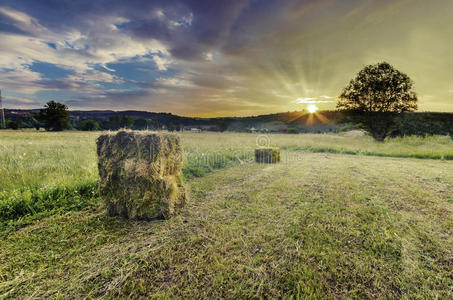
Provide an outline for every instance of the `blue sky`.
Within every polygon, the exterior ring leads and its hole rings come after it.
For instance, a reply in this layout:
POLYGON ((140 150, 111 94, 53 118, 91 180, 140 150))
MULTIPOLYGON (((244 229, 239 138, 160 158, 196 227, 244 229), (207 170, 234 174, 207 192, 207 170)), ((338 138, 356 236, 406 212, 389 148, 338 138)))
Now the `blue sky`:
POLYGON ((387 61, 409 75, 414 81, 421 111, 453 111, 453 59, 452 55, 453 1, 393 0, 162 0, 108 0, 1 0, 0 6, 0 84, 6 108, 36 108, 51 100, 64 102, 72 109, 130 109, 171 112, 182 115, 199 116, 241 116, 303 109, 310 104, 316 104, 322 109, 333 109, 340 91, 364 65, 387 61))

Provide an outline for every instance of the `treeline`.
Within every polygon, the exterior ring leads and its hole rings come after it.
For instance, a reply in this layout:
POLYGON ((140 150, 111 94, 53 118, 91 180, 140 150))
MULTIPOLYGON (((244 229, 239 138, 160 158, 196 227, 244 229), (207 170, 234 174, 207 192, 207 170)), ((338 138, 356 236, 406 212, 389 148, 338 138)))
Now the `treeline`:
POLYGON ((152 120, 144 118, 136 118, 126 115, 115 115, 107 118, 93 119, 81 119, 78 117, 71 117, 66 105, 53 101, 49 101, 39 112, 35 112, 16 114, 7 114, 7 128, 11 129, 32 128, 39 130, 42 128, 49 131, 60 131, 68 129, 73 129, 85 131, 108 130, 118 130, 122 128, 126 129, 143 130, 158 130, 165 129, 171 131, 182 130, 183 126, 181 122, 163 122, 159 120, 152 120))
POLYGON ((342 116, 338 122, 348 124, 352 124, 356 127, 368 131, 370 123, 374 128, 374 130, 385 130, 388 137, 399 137, 415 135, 416 136, 441 135, 449 135, 453 138, 453 113, 432 113, 428 112, 424 113, 409 112, 396 114, 379 113, 367 114, 357 114, 353 112, 349 113, 342 112, 342 116), (370 122, 370 118, 375 121, 370 122), (368 121, 364 120, 362 119, 368 119, 368 121))
POLYGON ((419 136, 434 135, 449 135, 453 137, 453 113, 406 113, 402 114, 395 118, 395 126, 394 130, 391 135, 394 136, 400 136, 415 135, 419 136))
MULTIPOLYGON (((178 131, 187 128, 196 128, 213 131, 256 132, 260 133, 272 132, 297 134, 298 133, 333 133, 357 129, 367 129, 361 126, 361 120, 355 119, 356 115, 343 111, 323 111, 313 114, 302 112, 290 112, 257 116, 231 118, 196 118, 182 117, 170 114, 133 111, 116 112, 108 111, 69 112, 66 106, 60 103, 52 101, 39 111, 7 111, 7 126, 11 129, 29 128, 44 129, 52 131, 71 129, 87 131, 106 130, 117 130, 123 128, 138 130, 161 130, 178 131)), ((423 136, 430 135, 453 135, 453 113, 427 113, 407 112, 409 113, 391 114, 392 118, 388 136, 393 137, 411 135, 423 136)))
POLYGON ((174 124, 172 123, 163 123, 158 120, 151 120, 143 118, 135 118, 125 115, 119 116, 112 116, 106 119, 102 119, 98 120, 94 119, 87 119, 79 121, 74 121, 73 128, 84 131, 109 130, 118 130, 122 128, 137 130, 160 130, 165 128, 170 131, 182 130, 183 125, 179 123, 174 124))
POLYGON ((126 115, 114 116, 104 119, 87 119, 79 120, 71 118, 68 123, 60 128, 53 128, 50 126, 46 126, 46 120, 38 113, 31 113, 29 114, 9 114, 6 123, 8 129, 34 128, 39 131, 42 128, 52 131, 68 130, 71 129, 85 131, 112 130, 118 130, 122 128, 137 130, 158 130, 165 129, 172 131, 182 130, 183 126, 181 123, 162 122, 157 120, 151 120, 143 118, 134 118, 126 115))

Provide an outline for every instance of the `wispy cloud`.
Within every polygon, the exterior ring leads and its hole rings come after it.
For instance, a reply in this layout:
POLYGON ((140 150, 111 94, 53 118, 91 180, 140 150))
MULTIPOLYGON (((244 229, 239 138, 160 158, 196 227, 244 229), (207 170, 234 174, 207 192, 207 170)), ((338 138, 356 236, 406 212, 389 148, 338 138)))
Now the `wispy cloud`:
POLYGON ((295 103, 300 104, 307 104, 326 103, 331 103, 335 102, 335 97, 326 96, 324 95, 325 96, 313 97, 301 97, 296 99, 295 102, 295 103))

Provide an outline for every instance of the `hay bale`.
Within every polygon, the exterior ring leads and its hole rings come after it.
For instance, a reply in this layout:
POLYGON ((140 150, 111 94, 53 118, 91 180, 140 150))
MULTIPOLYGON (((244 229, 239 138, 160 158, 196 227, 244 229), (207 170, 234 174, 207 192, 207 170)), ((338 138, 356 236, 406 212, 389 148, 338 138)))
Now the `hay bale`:
POLYGON ((177 210, 186 203, 186 194, 183 184, 181 174, 183 151, 180 139, 177 135, 145 132, 121 131, 117 133, 101 135, 97 141, 98 166, 100 178, 100 192, 106 204, 109 215, 117 215, 132 219, 141 219, 146 220, 158 218, 169 218, 174 215, 177 210))
POLYGON ((259 148, 255 149, 255 162, 260 163, 275 163, 280 162, 280 150, 277 148, 259 148))

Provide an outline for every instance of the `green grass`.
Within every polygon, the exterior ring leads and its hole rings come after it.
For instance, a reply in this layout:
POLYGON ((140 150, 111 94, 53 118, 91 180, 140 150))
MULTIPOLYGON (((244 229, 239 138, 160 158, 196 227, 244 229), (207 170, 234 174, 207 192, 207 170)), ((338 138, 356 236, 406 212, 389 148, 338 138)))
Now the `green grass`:
POLYGON ((438 159, 453 160, 453 142, 451 138, 447 136, 430 136, 423 138, 414 136, 410 136, 401 138, 391 138, 387 139, 383 142, 376 142, 368 136, 344 137, 340 135, 336 136, 328 135, 312 136, 303 143, 298 142, 290 144, 284 145, 283 149, 296 150, 300 150, 318 153, 332 153, 373 156, 410 158, 433 159, 438 159))
MULTIPOLYGON (((46 187, 65 186, 77 184, 91 183, 97 180, 97 168, 95 148, 95 140, 100 133, 94 132, 62 132, 56 133, 28 131, 9 131, 0 131, 0 190, 9 190, 33 186, 46 187)), ((434 136, 425 138, 413 137, 390 139, 383 143, 374 142, 371 137, 365 136, 346 137, 341 135, 313 134, 292 135, 288 134, 268 134, 269 146, 277 146, 284 149, 305 151, 402 157, 412 157, 442 159, 453 159, 453 142, 448 136, 434 136)), ((186 155, 186 161, 183 169, 186 178, 201 176, 213 170, 240 164, 253 158, 253 151, 256 146, 256 139, 258 135, 234 133, 182 133, 182 137, 186 155)))
POLYGON ((139 222, 107 217, 100 207, 48 217, 17 231, 1 236, 0 295, 15 297, 30 295, 37 297, 141 297, 145 296, 212 298, 219 297, 234 298, 273 297, 316 298, 338 297, 373 298, 447 298, 452 296, 453 202, 453 165, 449 162, 423 160, 359 157, 325 154, 306 154, 302 160, 274 166, 251 165, 234 167, 191 180, 192 200, 179 216, 169 221, 139 222))
MULTIPOLYGON (((0 210, 0 231, 12 226, 17 227, 28 222, 22 217, 58 210, 66 211, 80 209, 97 201, 96 187, 98 178, 95 148, 95 141, 100 132, 38 132, 27 130, 23 131, 0 131, 0 210), (94 193, 84 193, 91 189, 94 193)), ((263 139, 271 146, 278 146, 285 150, 380 156, 444 159, 448 160, 453 158, 453 143, 449 137, 434 136, 425 138, 413 137, 390 139, 383 143, 377 143, 367 136, 316 135, 312 134, 294 135, 270 134, 263 139)), ((203 176, 215 170, 234 166, 252 161, 254 149, 256 148, 258 135, 231 133, 181 133, 185 150, 185 162, 183 168, 183 174, 186 179, 203 176)))
POLYGON ((313 298, 453 298, 453 163, 448 160, 400 158, 289 151, 295 147, 311 147, 371 150, 390 156, 407 153, 449 153, 451 141, 442 137, 409 138, 377 144, 365 137, 346 137, 330 135, 270 135, 272 146, 286 147, 281 164, 261 165, 247 162, 256 144, 254 135, 244 134, 184 133, 182 137, 187 153, 185 167, 186 181, 191 191, 191 200, 180 215, 168 221, 142 222, 107 217, 96 194, 97 176, 94 143, 97 134, 73 132, 54 133, 15 132, 0 132, 0 182, 3 187, 0 193, 0 214, 4 221, 0 234, 0 298, 143 298, 313 298))
MULTIPOLYGON (((95 141, 99 133, 73 132, 61 132, 55 133, 27 131, 0 131, 0 231, 12 226, 16 227, 28 223, 27 219, 23 220, 25 216, 48 214, 60 209, 64 211, 81 209, 97 201, 97 190, 98 180, 95 141)), ((186 179, 201 176, 214 170, 233 166, 251 158, 253 148, 248 149, 233 143, 215 143, 212 138, 207 142, 197 138, 201 135, 186 134, 182 136, 186 147, 186 156, 183 172, 186 179)))

